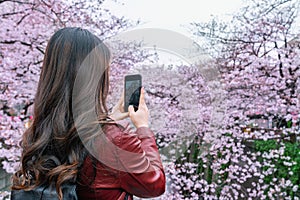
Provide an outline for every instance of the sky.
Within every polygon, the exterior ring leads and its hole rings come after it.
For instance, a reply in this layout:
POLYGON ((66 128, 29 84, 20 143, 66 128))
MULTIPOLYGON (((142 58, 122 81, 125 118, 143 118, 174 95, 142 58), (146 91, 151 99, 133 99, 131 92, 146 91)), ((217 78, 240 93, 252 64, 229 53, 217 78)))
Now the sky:
POLYGON ((116 3, 112 1, 106 1, 105 4, 110 10, 119 15, 127 16, 129 19, 140 20, 142 21, 142 24, 138 27, 142 28, 146 27, 157 28, 163 28, 181 32, 182 33, 188 33, 184 26, 192 22, 203 22, 208 21, 213 16, 219 16, 223 19, 228 18, 230 14, 234 12, 240 8, 243 0, 126 0, 122 0, 116 3))
MULTIPOLYGON (((242 7, 245 0, 119 0, 115 1, 109 0, 104 2, 104 4, 110 11, 118 16, 124 16, 129 19, 136 20, 140 20, 141 24, 134 28, 159 28, 171 30, 189 37, 193 34, 186 27, 192 22, 208 22, 215 16, 223 21, 229 20, 233 14, 237 12, 242 7)), ((171 60, 172 55, 160 52, 161 56, 171 60)), ((298 17, 297 27, 300 27, 300 17, 298 17)))
MULTIPOLYGON (((167 0, 122 0, 114 1, 108 0, 110 1, 104 1, 104 6, 108 8, 110 11, 118 16, 124 16, 129 19, 136 20, 140 20, 141 24, 137 28, 158 28, 170 30, 183 35, 190 37, 191 35, 186 26, 192 22, 207 22, 214 16, 218 16, 224 19, 229 18, 230 14, 234 12, 240 8, 243 0, 167 0)), ((177 63, 188 64, 177 56, 169 52, 158 51, 159 59, 162 63, 177 63)))
MULTIPOLYGON (((131 19, 136 20, 141 20, 142 24, 138 27, 164 28, 176 31, 183 33, 187 33, 187 29, 183 26, 193 22, 208 22, 212 16, 217 16, 223 20, 229 19, 231 15, 239 10, 243 5, 246 0, 108 0, 104 1, 104 5, 115 14, 131 19)), ((300 15, 297 21, 297 27, 300 27, 300 15)))

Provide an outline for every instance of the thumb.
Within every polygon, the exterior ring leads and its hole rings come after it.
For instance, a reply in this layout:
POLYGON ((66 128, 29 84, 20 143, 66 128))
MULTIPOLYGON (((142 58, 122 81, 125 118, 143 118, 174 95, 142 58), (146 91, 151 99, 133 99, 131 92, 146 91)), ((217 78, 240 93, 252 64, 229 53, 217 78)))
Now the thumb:
POLYGON ((131 105, 128 107, 129 115, 132 115, 134 112, 135 114, 134 107, 131 105))

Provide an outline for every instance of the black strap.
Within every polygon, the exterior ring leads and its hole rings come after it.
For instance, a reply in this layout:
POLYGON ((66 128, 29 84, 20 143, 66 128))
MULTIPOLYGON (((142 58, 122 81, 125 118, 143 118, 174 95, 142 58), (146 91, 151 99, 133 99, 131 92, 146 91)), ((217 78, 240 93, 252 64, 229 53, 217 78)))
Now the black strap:
POLYGON ((124 198, 124 200, 128 200, 129 194, 127 192, 124 198))
MULTIPOLYGON (((58 198, 55 187, 52 186, 42 185, 28 191, 22 190, 12 190, 11 193, 11 200, 58 200, 58 198)), ((65 183, 60 187, 62 188, 63 196, 63 200, 78 200, 77 194, 76 191, 76 184, 72 183, 65 183)))

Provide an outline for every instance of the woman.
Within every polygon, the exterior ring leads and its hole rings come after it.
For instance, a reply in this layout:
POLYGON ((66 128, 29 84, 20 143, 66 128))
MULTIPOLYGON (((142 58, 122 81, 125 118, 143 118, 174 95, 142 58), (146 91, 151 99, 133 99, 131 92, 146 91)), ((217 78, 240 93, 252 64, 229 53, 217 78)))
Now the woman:
POLYGON ((112 113, 108 114, 106 99, 108 93, 110 52, 100 39, 88 31, 80 28, 63 28, 55 33, 51 38, 47 46, 34 104, 34 117, 31 125, 24 134, 21 144, 23 150, 21 160, 21 169, 14 175, 12 189, 31 189, 43 184, 49 184, 55 182, 59 198, 62 199, 61 187, 64 182, 77 182, 77 194, 80 199, 111 199, 116 200, 133 199, 133 195, 141 197, 153 197, 161 195, 165 189, 165 176, 153 133, 148 126, 148 111, 144 98, 144 88, 141 89, 140 105, 137 111, 130 105, 128 114, 123 112, 123 97, 119 100, 118 104, 114 107, 112 113), (131 131, 128 125, 121 125, 118 121, 129 116, 137 131, 131 131))

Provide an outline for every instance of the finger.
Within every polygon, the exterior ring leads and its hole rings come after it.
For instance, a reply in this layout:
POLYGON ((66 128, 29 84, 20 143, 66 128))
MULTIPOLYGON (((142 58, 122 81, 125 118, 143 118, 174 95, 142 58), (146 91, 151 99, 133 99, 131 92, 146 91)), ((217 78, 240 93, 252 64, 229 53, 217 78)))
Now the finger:
POLYGON ((127 112, 125 113, 121 113, 115 114, 110 116, 111 119, 115 121, 122 120, 128 117, 129 113, 127 112))
POLYGON ((125 93, 123 88, 121 96, 122 103, 124 101, 124 97, 125 93))
POLYGON ((124 107, 124 102, 122 102, 122 103, 119 107, 121 113, 124 113, 125 112, 124 107))
POLYGON ((130 117, 134 112, 135 114, 134 108, 131 104, 128 108, 129 114, 130 117))
MULTIPOLYGON (((122 107, 123 102, 122 102, 119 100, 117 104, 112 108, 112 113, 117 112, 115 111, 120 110, 122 113, 121 105, 122 107)), ((124 110, 124 109, 123 108, 123 110, 124 110)))
POLYGON ((127 113, 121 113, 119 119, 120 117, 120 120, 127 118, 129 116, 129 112, 125 112, 127 113))
POLYGON ((145 92, 143 87, 142 86, 140 93, 139 105, 145 105, 145 101, 144 96, 145 92))
POLYGON ((123 106, 122 105, 124 102, 124 91, 123 89, 122 94, 119 100, 117 105, 119 106, 123 106))

